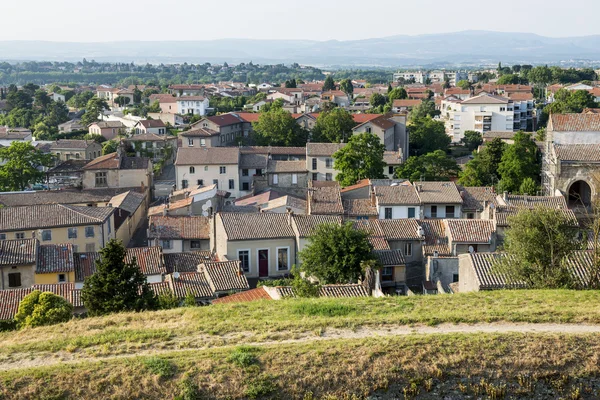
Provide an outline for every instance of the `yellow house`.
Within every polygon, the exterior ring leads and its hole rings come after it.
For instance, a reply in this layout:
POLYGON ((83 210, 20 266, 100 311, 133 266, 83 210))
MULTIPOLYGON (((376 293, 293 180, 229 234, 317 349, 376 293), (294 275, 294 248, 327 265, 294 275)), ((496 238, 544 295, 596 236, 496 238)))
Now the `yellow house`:
POLYGON ((34 238, 39 240, 42 245, 70 243, 73 247, 73 251, 99 251, 110 239, 115 238, 114 217, 114 209, 110 207, 92 207, 55 204, 47 204, 22 207, 0 207, 0 240, 34 238))
POLYGON ((63 244, 40 245, 37 254, 37 262, 35 274, 35 284, 75 283, 75 274, 73 252, 73 245, 70 243, 61 243, 63 244))

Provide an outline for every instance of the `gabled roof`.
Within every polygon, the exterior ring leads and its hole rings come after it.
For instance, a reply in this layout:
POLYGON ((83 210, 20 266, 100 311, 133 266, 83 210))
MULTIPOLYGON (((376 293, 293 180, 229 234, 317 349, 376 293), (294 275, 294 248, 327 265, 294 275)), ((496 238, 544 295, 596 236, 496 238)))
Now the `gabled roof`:
POLYGON ((289 216, 285 214, 271 213, 250 213, 246 214, 232 213, 219 213, 218 215, 222 222, 228 240, 256 240, 261 239, 292 238, 296 236, 290 225, 289 216))
POLYGON ((251 206, 256 205, 260 206, 266 204, 270 201, 285 196, 277 191, 272 190, 268 190, 258 194, 245 196, 234 201, 236 206, 251 206))
POLYGON ((63 139, 59 139, 51 144, 50 148, 51 150, 64 149, 87 149, 91 145, 95 143, 94 141, 81 140, 77 140, 69 139, 71 140, 63 139))
POLYGON ((417 193, 423 204, 462 204, 463 201, 455 183, 451 182, 419 182, 414 184, 417 189, 417 193))
POLYGON ((94 159, 84 166, 84 170, 118 169, 125 170, 129 170, 140 169, 147 170, 149 165, 150 159, 145 157, 121 157, 115 152, 94 159))
POLYGON ((237 124, 244 122, 242 119, 235 114, 231 113, 227 113, 229 114, 223 114, 216 116, 207 117, 206 119, 221 127, 230 125, 237 124))
POLYGON ((384 236, 388 240, 422 240, 425 238, 419 234, 420 226, 416 219, 400 219, 378 220, 380 226, 384 236))
POLYGON ((398 185, 396 186, 375 186, 374 189, 378 204, 382 206, 389 205, 419 205, 421 201, 414 186, 398 185))
POLYGON ((268 160, 267 173, 307 173, 306 164, 305 160, 296 161, 274 160, 268 160))
POLYGON ((397 99, 393 101, 393 108, 412 107, 417 106, 421 104, 423 100, 421 99, 397 99))
POLYGON ((405 265, 405 258, 400 250, 376 250, 373 252, 376 257, 379 263, 383 266, 400 266, 405 265))
POLYGON ((564 196, 539 196, 517 195, 508 194, 502 198, 507 207, 525 208, 532 209, 536 207, 541 206, 550 208, 567 210, 568 207, 564 196))
POLYGON ((6 207, 15 206, 28 206, 46 204, 63 204, 109 202, 112 197, 120 193, 126 192, 130 190, 135 190, 140 188, 103 188, 99 189, 84 189, 84 190, 70 189, 25 192, 15 193, 0 193, 0 203, 6 207))
POLYGON ((492 220, 472 219, 446 219, 445 222, 448 229, 448 232, 453 242, 468 243, 485 243, 483 244, 491 243, 493 235, 495 231, 495 225, 492 220))
POLYGON ((187 273, 180 273, 180 277, 176 279, 171 275, 167 275, 174 295, 179 298, 184 298, 189 294, 196 298, 209 298, 214 297, 214 292, 211 288, 205 274, 200 272, 191 272, 187 273))
POLYGON ((109 202, 114 208, 118 208, 128 212, 131 214, 135 213, 140 206, 144 201, 146 196, 144 194, 133 191, 127 191, 127 192, 117 195, 111 198, 109 202))
POLYGON ((162 248, 159 246, 150 247, 128 248, 126 250, 125 263, 129 263, 133 262, 133 258, 135 258, 138 267, 144 275, 151 275, 166 274, 167 272, 164 264, 162 248))
POLYGON ((514 137, 518 132, 510 131, 487 131, 489 132, 484 132, 482 136, 484 140, 485 139, 493 139, 498 138, 506 140, 512 140, 514 137))
POLYGON ((558 160, 565 161, 600 162, 600 144, 554 144, 554 149, 558 160))
POLYGON ((0 226, 2 231, 31 230, 46 228, 85 225, 94 225, 102 223, 112 215, 115 210, 111 207, 87 207, 67 205, 53 204, 51 205, 38 205, 26 207, 4 207, 0 208, 0 226))
POLYGON ((366 125, 371 124, 385 130, 389 129, 395 126, 396 122, 391 119, 387 115, 383 114, 385 115, 380 115, 376 118, 366 121, 354 127, 353 130, 356 130, 366 125))
POLYGON ((125 126, 122 122, 118 121, 100 121, 98 122, 93 123, 90 125, 96 125, 100 128, 124 128, 125 126))
POLYGON ((57 244, 43 245, 39 246, 37 260, 36 273, 48 273, 69 272, 74 271, 74 265, 73 248, 71 243, 65 243, 61 244, 57 244))
POLYGON ((220 134, 220 132, 207 128, 199 127, 187 131, 181 132, 180 135, 186 137, 209 137, 216 136, 220 134))
POLYGON ((245 290, 249 289, 249 284, 241 268, 241 263, 238 259, 234 261, 215 262, 209 261, 205 262, 198 267, 199 272, 203 272, 207 279, 211 288, 215 292, 224 292, 234 290, 245 290))
POLYGON ((177 102, 188 101, 202 101, 206 100, 206 97, 202 96, 180 96, 182 97, 177 97, 176 100, 177 102))
POLYGON ((35 264, 36 262, 37 248, 38 240, 31 238, 33 239, 2 240, 0 240, 0 266, 11 266, 16 265, 35 264))
POLYGON ((435 251, 440 256, 451 256, 450 250, 443 220, 429 219, 424 220, 419 220, 419 224, 423 229, 425 236, 425 243, 423 247, 424 256, 433 255, 435 251))
POLYGON ((328 223, 326 224, 331 224, 342 225, 342 216, 320 215, 293 215, 293 223, 296 228, 299 237, 303 238, 311 236, 314 230, 318 225, 328 223))
POLYGON ((548 129, 557 132, 596 132, 600 131, 600 114, 551 114, 548 123, 548 129))
POLYGON ((233 147, 219 147, 207 148, 179 148, 177 154, 176 165, 238 165, 239 161, 239 148, 233 147))
POLYGON ((153 133, 143 133, 141 134, 136 134, 124 140, 128 142, 133 141, 158 142, 176 141, 177 137, 169 135, 160 135, 153 133))
POLYGON ((504 97, 487 94, 482 94, 462 101, 462 104, 507 104, 509 101, 509 99, 504 97))
MULTIPOLYGON (((499 253, 474 253, 462 255, 459 257, 467 257, 470 261, 473 267, 477 281, 478 281, 480 290, 484 290, 499 289, 507 287, 508 280, 505 274, 498 271, 495 266, 499 258, 506 255, 499 253)), ((516 287, 525 287, 523 283, 514 285, 516 287)))
POLYGON ((319 143, 309 142, 306 146, 306 156, 331 156, 346 145, 342 143, 319 143))
POLYGON ((212 304, 234 303, 249 302, 259 300, 272 300, 272 298, 267 292, 264 287, 260 287, 253 289, 236 293, 223 297, 213 300, 212 304))
POLYGON ((182 240, 193 239, 209 239, 210 225, 210 218, 202 216, 160 216, 154 215, 149 217, 149 238, 182 240))
POLYGON ((378 214, 377 209, 370 199, 346 199, 348 200, 343 200, 344 214, 351 217, 358 216, 377 216, 378 214))
POLYGON ((167 253, 163 254, 166 269, 169 274, 176 272, 194 272, 198 271, 198 266, 203 263, 213 260, 213 256, 210 251, 206 250, 204 251, 200 251, 177 253, 167 253))
POLYGON ((153 94, 149 96, 150 103, 151 103, 157 100, 161 103, 175 103, 177 99, 177 98, 169 94, 153 94))
POLYGON ((344 210, 341 199, 341 195, 339 185, 334 181, 335 185, 321 186, 316 186, 312 188, 309 197, 309 214, 326 214, 343 215, 344 210))
POLYGON ((463 199, 463 210, 469 210, 482 211, 484 208, 484 203, 487 202, 487 204, 496 204, 496 194, 493 187, 464 187, 460 186, 458 188, 463 199))

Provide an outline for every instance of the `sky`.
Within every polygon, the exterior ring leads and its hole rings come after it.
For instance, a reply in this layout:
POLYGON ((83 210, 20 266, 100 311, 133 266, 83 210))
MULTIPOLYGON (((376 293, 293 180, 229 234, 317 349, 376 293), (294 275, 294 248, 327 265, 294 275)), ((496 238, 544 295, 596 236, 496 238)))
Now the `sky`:
POLYGON ((206 40, 226 38, 323 40, 353 40, 398 35, 413 35, 452 32, 467 30, 486 30, 506 32, 525 32, 554 37, 578 36, 600 34, 597 18, 600 13, 600 0, 534 0, 505 2, 472 0, 461 0, 453 2, 438 0, 378 0, 374 1, 354 0, 305 0, 294 2, 287 0, 224 0, 220 1, 200 0, 103 0, 97 3, 86 0, 4 0, 0 6, 1 23, 0 40, 37 40, 79 42, 95 42, 133 40, 206 40))

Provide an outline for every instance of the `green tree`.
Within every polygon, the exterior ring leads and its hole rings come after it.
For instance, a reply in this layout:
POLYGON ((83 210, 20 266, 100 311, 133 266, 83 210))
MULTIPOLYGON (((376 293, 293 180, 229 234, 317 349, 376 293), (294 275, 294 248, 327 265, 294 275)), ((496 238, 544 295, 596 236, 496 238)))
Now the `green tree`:
POLYGON ((496 138, 491 142, 487 143, 480 152, 476 153, 473 159, 468 162, 460 174, 459 184, 466 186, 492 186, 498 183, 500 178, 498 168, 507 145, 500 138, 496 138))
POLYGON ((72 318, 73 308, 72 304, 62 297, 50 292, 42 292, 39 290, 35 290, 22 299, 19 305, 18 310, 14 317, 18 328, 33 327, 56 324, 69 321, 72 318))
POLYGON ((99 121, 99 115, 106 109, 110 109, 106 101, 97 97, 93 97, 87 102, 86 106, 86 110, 85 114, 81 118, 82 123, 86 126, 95 122, 99 121))
POLYGON ((391 104, 394 100, 401 99, 407 99, 408 95, 405 89, 401 87, 398 87, 388 92, 387 97, 388 95, 388 102, 391 104))
POLYGON ((375 108, 386 104, 386 100, 385 96, 379 93, 374 93, 373 95, 372 93, 370 100, 369 100, 371 107, 375 108))
POLYGON ((417 106, 413 107, 409 115, 409 121, 413 121, 428 117, 432 118, 440 113, 435 108, 435 103, 430 100, 424 100, 417 106))
POLYGON ((43 90, 39 89, 35 92, 34 98, 34 102, 35 106, 39 108, 40 112, 45 115, 48 111, 49 106, 53 102, 52 98, 50 98, 47 92, 43 90))
POLYGON ((110 141, 105 141, 102 146, 102 154, 104 155, 113 153, 117 151, 119 144, 116 140, 108 140, 110 141))
POLYGON ((117 312, 151 310, 157 308, 157 298, 150 289, 145 277, 139 268, 135 258, 129 263, 125 263, 126 250, 121 241, 112 238, 104 248, 100 250, 100 259, 96 261, 96 273, 85 279, 81 295, 82 300, 90 315, 103 315, 117 312))
POLYGON ((339 143, 346 140, 352 135, 352 129, 357 125, 349 112, 341 108, 335 108, 329 111, 323 112, 318 116, 313 129, 313 142, 326 141, 334 143, 339 143))
POLYGON ((430 117, 424 117, 412 121, 409 127, 409 142, 411 150, 416 155, 420 155, 438 150, 446 151, 452 139, 445 133, 445 126, 443 122, 434 120, 430 117))
POLYGON ((158 295, 157 298, 158 309, 162 310, 171 309, 179 307, 180 303, 180 299, 179 299, 173 294, 169 292, 170 293, 158 295))
POLYGON ((253 123, 253 128, 256 144, 262 146, 305 146, 308 138, 308 132, 299 125, 290 113, 280 108, 273 108, 269 111, 260 113, 259 120, 253 123))
POLYGON ((328 75, 325 80, 324 83, 322 90, 325 91, 330 91, 335 89, 335 83, 333 79, 332 75, 328 75))
POLYGON ((336 178, 342 187, 344 187, 355 184, 359 180, 368 178, 371 179, 378 179, 385 178, 383 171, 386 165, 383 158, 385 147, 377 136, 367 132, 353 135, 348 142, 348 144, 333 154, 334 164, 334 168, 339 172, 336 178))
POLYGON ((4 165, 0 165, 0 189, 8 191, 24 191, 29 185, 43 181, 45 177, 42 167, 48 167, 52 166, 54 160, 52 155, 44 153, 37 149, 29 142, 13 141, 10 146, 0 148, 0 160, 4 160, 4 165))
POLYGON ((537 208, 532 210, 523 209, 516 215, 509 218, 510 228, 507 229, 504 243, 506 256, 499 260, 494 267, 506 275, 510 283, 524 283, 533 288, 551 288, 570 287, 573 283, 572 277, 564 261, 566 256, 581 247, 578 238, 579 228, 575 222, 569 220, 561 210, 545 208, 537 208))
POLYGON ((307 276, 317 278, 320 284, 329 284, 355 282, 365 276, 361 264, 361 262, 374 259, 372 246, 369 242, 367 233, 360 230, 354 229, 350 221, 340 226, 335 224, 322 224, 317 226, 309 239, 309 243, 299 254, 302 264, 301 269, 307 276))
POLYGON ((461 140, 461 141, 465 147, 472 151, 477 149, 483 142, 482 136, 480 132, 468 130, 464 132, 464 136, 461 140))
POLYGON ((525 81, 517 75, 513 74, 505 74, 500 77, 497 82, 498 85, 517 84, 523 83, 527 83, 525 79, 525 81))
POLYGON ((418 181, 422 179, 426 181, 447 181, 458 176, 460 169, 455 160, 447 155, 443 150, 436 150, 420 156, 411 156, 405 162, 395 169, 395 177, 398 178, 408 179, 412 182, 418 181))
MULTIPOLYGON (((140 104, 142 100, 142 93, 138 88, 136 85, 133 92, 133 103, 136 104, 140 104)), ((126 102, 125 104, 127 104, 126 102)))
POLYGON ((471 83, 467 80, 461 80, 456 83, 456 86, 462 88, 460 89, 466 90, 471 88, 471 83))
POLYGON ((285 87, 288 88, 296 88, 297 86, 297 84, 296 79, 292 78, 292 79, 286 81, 285 83, 285 87))
POLYGON ((528 195, 535 196, 538 194, 539 186, 531 177, 526 177, 522 182, 519 188, 519 193, 524 195, 528 195))
POLYGON ((114 102, 120 106, 120 107, 124 107, 125 105, 129 104, 130 100, 130 98, 126 96, 117 96, 119 97, 115 98, 114 102))
POLYGON ((342 90, 347 95, 349 99, 352 99, 354 87, 350 79, 344 79, 340 81, 340 90, 342 90))
POLYGON ((527 77, 531 82, 542 85, 546 85, 552 81, 552 73, 548 66, 538 66, 533 68, 527 73, 527 77))
POLYGON ((499 184, 501 191, 517 192, 522 184, 524 179, 529 178, 536 180, 540 172, 540 165, 538 161, 537 147, 530 134, 523 132, 518 132, 513 138, 514 144, 509 145, 502 155, 502 159, 498 167, 498 172, 501 177, 499 184))

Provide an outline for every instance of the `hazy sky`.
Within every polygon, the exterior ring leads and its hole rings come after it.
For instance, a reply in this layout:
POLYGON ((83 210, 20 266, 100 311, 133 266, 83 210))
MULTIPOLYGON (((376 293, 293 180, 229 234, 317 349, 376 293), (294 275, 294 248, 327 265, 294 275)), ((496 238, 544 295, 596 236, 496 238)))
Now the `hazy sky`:
POLYGON ((360 39, 405 34, 411 35, 469 30, 489 30, 511 32, 528 32, 555 37, 600 34, 597 18, 600 13, 600 0, 538 0, 494 2, 477 0, 444 1, 440 0, 304 0, 293 2, 286 0, 193 0, 189 1, 171 0, 103 0, 97 3, 86 0, 4 0, 0 6, 1 23, 0 40, 101 41, 128 40, 199 40, 224 38, 343 40, 360 39))

